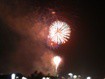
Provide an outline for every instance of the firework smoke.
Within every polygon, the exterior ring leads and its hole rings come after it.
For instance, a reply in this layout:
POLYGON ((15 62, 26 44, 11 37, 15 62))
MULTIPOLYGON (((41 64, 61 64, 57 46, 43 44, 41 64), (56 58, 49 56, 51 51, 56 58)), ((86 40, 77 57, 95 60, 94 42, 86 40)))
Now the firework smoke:
MULTIPOLYGON (((48 49, 48 47, 46 47, 46 41, 48 34, 48 28, 51 23, 54 19, 54 18, 50 16, 52 16, 51 12, 47 9, 45 9, 43 10, 38 7, 32 10, 29 9, 33 7, 28 7, 27 9, 27 5, 23 5, 21 1, 17 1, 15 4, 15 1, 9 2, 8 4, 3 1, 1 1, 0 4, 0 18, 3 22, 6 25, 2 26, 1 33, 1 35, 3 35, 2 39, 4 40, 6 37, 6 45, 4 42, 3 44, 5 47, 5 49, 2 49, 1 58, 0 63, 2 65, 0 68, 0 72, 3 73, 18 72, 26 74, 28 74, 32 73, 36 70, 40 71, 46 74, 48 73, 52 74, 54 73, 53 69, 53 65, 52 67, 51 64, 50 60, 53 55, 51 50, 48 49), (6 28, 7 30, 5 31, 4 29, 6 28), (13 4, 13 6, 10 5, 13 4), (3 61, 1 61, 1 60, 5 60, 3 61), (15 8, 12 7, 14 6, 15 8), (4 50, 7 49, 9 50, 4 50), (21 5, 21 9, 20 7, 21 5), (8 33, 5 33, 6 32, 8 33), (5 63, 6 62, 8 63, 5 63)), ((24 3, 27 4, 28 4, 28 2, 24 3)))
POLYGON ((54 57, 54 53, 48 50, 48 51, 45 52, 42 56, 39 62, 35 63, 36 68, 34 69, 38 70, 37 69, 45 74, 55 75, 55 68, 52 62, 52 58, 54 57), (40 64, 40 62, 41 62, 41 63, 40 64))

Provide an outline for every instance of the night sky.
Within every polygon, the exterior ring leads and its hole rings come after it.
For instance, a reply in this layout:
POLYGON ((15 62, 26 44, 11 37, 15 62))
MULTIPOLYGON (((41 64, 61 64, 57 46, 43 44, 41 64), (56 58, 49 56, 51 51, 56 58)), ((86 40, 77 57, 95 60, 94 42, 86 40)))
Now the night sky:
POLYGON ((60 67, 59 72, 63 74, 68 74, 66 73, 72 72, 75 74, 85 75, 89 75, 95 78, 99 79, 99 77, 105 77, 105 57, 104 34, 104 20, 105 22, 104 14, 105 16, 104 11, 105 7, 104 6, 104 2, 100 1, 92 1, 72 0, 0 0, 0 73, 19 72, 27 74, 31 74, 34 70, 33 67, 33 63, 35 68, 36 65, 35 62, 43 62, 39 60, 41 56, 45 56, 45 52, 46 52, 50 51, 55 53, 54 54, 60 55, 63 59, 63 61, 60 67), (70 26, 71 30, 71 34, 70 38, 68 42, 62 45, 57 48, 52 48, 48 47, 45 41, 46 41, 45 34, 46 36, 45 30, 48 29, 44 27, 47 25, 42 23, 48 23, 47 26, 49 25, 52 20, 49 19, 53 17, 50 15, 48 15, 50 11, 55 11, 57 15, 56 16, 63 21, 66 21, 70 26), (40 17, 45 17, 47 21, 42 21, 43 18, 40 17), (41 26, 40 22, 41 22, 43 26, 41 26), (37 27, 38 23, 39 21, 39 27, 38 25, 37 27))

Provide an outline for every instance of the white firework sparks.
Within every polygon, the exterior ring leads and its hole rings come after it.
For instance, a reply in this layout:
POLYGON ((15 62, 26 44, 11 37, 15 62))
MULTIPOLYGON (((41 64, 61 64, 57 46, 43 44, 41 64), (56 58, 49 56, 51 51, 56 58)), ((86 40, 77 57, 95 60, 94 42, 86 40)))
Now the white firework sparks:
POLYGON ((61 58, 59 56, 55 56, 53 59, 54 63, 56 67, 56 72, 57 70, 57 69, 61 61, 61 58))
POLYGON ((70 31, 71 33, 69 25, 64 22, 60 21, 56 21, 54 22, 53 22, 49 29, 49 32, 48 39, 49 37, 51 41, 57 44, 62 44, 68 41, 68 40, 70 36, 70 31))

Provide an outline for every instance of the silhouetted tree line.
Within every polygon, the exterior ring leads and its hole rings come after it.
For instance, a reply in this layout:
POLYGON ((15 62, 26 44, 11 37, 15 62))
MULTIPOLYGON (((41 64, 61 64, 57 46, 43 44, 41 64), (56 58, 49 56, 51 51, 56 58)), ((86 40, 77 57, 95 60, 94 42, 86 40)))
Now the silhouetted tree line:
POLYGON ((45 78, 50 77, 50 79, 57 79, 57 77, 55 76, 51 76, 49 72, 47 75, 46 75, 41 72, 35 71, 35 72, 31 74, 30 79, 42 79, 43 77, 47 77, 45 78))
MULTIPOLYGON (((46 75, 41 72, 35 71, 35 72, 28 76, 25 76, 20 73, 15 73, 16 75, 15 79, 22 79, 22 77, 26 77, 28 79, 42 79, 43 77, 47 78, 48 77, 51 79, 57 79, 57 77, 53 76, 49 75, 51 74, 46 75)), ((0 77, 0 79, 11 79, 11 74, 1 74, 0 77)))
POLYGON ((35 71, 35 72, 31 74, 30 79, 42 79, 42 77, 46 76, 41 72, 35 71))

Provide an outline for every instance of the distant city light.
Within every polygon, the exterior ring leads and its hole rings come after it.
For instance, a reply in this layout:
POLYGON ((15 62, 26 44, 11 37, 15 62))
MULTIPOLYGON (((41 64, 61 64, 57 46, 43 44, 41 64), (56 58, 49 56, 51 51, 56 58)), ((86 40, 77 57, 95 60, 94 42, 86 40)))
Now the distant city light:
POLYGON ((28 79, 26 77, 22 77, 22 79, 28 79))
POLYGON ((50 77, 45 78, 48 79, 50 79, 50 77))
POLYGON ((91 77, 87 77, 86 79, 91 79, 91 77))
POLYGON ((73 75, 72 73, 68 73, 68 74, 72 79, 73 75))
POLYGON ((44 77, 42 77, 42 79, 47 79, 44 77))
POLYGON ((50 77, 42 77, 42 79, 50 79, 50 77))
POLYGON ((76 79, 77 77, 77 75, 74 75, 73 78, 76 79))
POLYGON ((15 76, 14 72, 12 75, 11 73, 11 79, 15 79, 16 74, 15 76))

